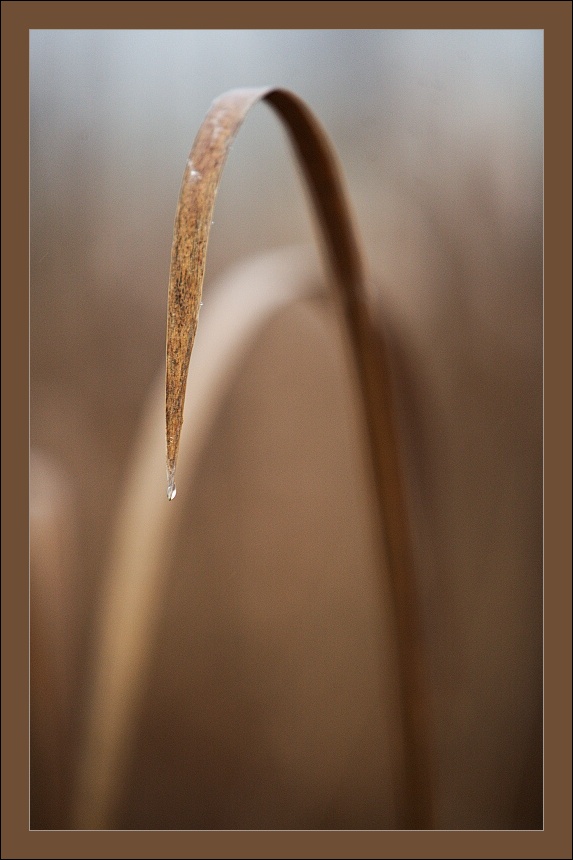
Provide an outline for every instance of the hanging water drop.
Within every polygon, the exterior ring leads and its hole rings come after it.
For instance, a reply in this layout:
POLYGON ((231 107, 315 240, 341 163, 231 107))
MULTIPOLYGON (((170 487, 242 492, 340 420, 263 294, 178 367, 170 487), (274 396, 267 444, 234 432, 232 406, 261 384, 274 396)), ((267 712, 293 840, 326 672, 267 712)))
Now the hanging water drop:
POLYGON ((169 501, 172 501, 176 496, 175 474, 174 470, 167 469, 167 497, 169 501))

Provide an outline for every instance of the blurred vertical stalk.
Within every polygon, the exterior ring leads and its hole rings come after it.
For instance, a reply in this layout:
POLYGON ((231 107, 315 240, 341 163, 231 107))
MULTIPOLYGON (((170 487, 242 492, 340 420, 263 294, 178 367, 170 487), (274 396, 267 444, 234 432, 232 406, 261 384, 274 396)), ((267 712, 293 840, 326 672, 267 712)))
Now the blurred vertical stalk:
POLYGON ((166 361, 166 416, 168 499, 175 498, 175 476, 189 363, 199 316, 207 246, 216 194, 229 149, 250 108, 262 99, 270 104, 285 123, 307 182, 320 227, 330 278, 334 283, 360 387, 378 509, 382 576, 388 569, 394 605, 399 666, 404 771, 405 829, 428 829, 432 828, 431 783, 429 760, 429 724, 421 630, 421 613, 415 577, 411 534, 392 396, 389 358, 383 336, 374 323, 367 299, 364 268, 344 189, 341 171, 326 135, 305 104, 297 97, 284 89, 236 89, 216 98, 199 130, 184 173, 176 215, 169 284, 166 361))

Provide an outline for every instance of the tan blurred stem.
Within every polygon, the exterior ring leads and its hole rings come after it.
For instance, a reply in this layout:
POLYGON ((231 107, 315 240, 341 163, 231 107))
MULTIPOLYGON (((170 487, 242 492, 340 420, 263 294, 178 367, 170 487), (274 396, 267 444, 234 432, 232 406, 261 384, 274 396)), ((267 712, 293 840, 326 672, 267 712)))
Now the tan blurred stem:
POLYGON ((186 382, 199 313, 208 239, 216 194, 229 149, 249 109, 262 99, 270 104, 285 123, 303 171, 318 218, 330 276, 335 285, 336 298, 342 311, 360 385, 379 511, 380 534, 384 555, 381 571, 389 570, 395 610, 401 687, 401 703, 405 767, 406 829, 429 829, 432 825, 430 776, 428 746, 428 722, 421 641, 420 609, 417 592, 410 529, 391 391, 391 381, 387 348, 368 307, 363 265, 344 190, 340 170, 327 137, 305 104, 289 91, 267 88, 232 90, 214 101, 197 135, 184 173, 176 215, 172 250, 168 305, 166 373, 166 417, 168 498, 175 496, 175 471, 182 424, 186 382))

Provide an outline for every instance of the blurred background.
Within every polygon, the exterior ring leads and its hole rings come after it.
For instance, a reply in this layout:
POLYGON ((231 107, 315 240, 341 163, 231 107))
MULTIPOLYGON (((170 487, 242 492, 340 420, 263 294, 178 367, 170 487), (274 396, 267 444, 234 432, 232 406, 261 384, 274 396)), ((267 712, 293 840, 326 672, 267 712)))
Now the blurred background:
MULTIPOLYGON (((82 31, 30 32, 31 320, 31 827, 91 827, 84 761, 106 614, 105 596, 126 526, 133 477, 146 461, 154 467, 165 507, 163 453, 145 449, 145 415, 162 413, 156 389, 163 372, 168 268, 177 195, 188 151, 212 99, 229 88, 273 84, 291 89, 305 100, 326 128, 343 165, 380 317, 392 332, 425 619, 425 640, 432 697, 436 825, 447 829, 541 828, 542 560, 541 552, 543 35, 541 31, 82 31)), ((139 704, 127 708, 131 733, 104 826, 141 829, 392 828, 400 818, 391 610, 380 609, 369 515, 369 490, 352 410, 352 390, 327 302, 316 299, 322 279, 311 219, 285 134, 272 111, 261 105, 249 117, 232 149, 217 200, 209 248, 202 314, 225 319, 225 296, 237 281, 286 284, 293 297, 251 332, 249 345, 226 375, 207 439, 185 486, 178 480, 178 512, 155 593, 155 624, 147 638, 139 704), (263 266, 232 274, 234 266, 293 245, 263 266)))

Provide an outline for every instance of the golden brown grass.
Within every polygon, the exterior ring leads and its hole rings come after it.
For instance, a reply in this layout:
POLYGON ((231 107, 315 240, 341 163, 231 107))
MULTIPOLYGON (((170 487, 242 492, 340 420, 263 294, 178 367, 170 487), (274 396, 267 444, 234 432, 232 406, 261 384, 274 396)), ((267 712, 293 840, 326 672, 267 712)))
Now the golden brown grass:
POLYGON ((406 811, 405 828, 431 828, 431 780, 429 770, 427 713, 419 614, 410 531, 391 389, 391 377, 386 346, 369 308, 364 269, 339 167, 326 135, 304 103, 289 91, 263 88, 230 91, 214 101, 199 131, 185 169, 175 220, 168 299, 166 380, 166 418, 168 499, 175 498, 175 473, 182 424, 187 375, 199 316, 207 247, 216 194, 229 149, 251 106, 264 99, 276 110, 288 129, 314 204, 329 271, 352 353, 362 401, 379 511, 381 560, 380 569, 389 571, 396 619, 404 746, 406 811))

